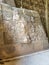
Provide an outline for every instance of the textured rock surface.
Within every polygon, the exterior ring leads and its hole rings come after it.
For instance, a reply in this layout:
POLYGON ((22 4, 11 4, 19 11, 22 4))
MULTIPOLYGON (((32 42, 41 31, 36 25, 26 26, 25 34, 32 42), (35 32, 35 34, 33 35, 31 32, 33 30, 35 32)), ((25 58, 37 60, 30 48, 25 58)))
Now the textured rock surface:
MULTIPOLYGON (((46 14, 45 14, 45 11, 46 11, 46 1, 48 2, 48 6, 49 6, 49 0, 26 0, 24 1, 24 0, 22 0, 22 7, 27 9, 35 10, 39 12, 41 20, 42 23, 46 33, 49 38, 49 29, 46 29, 49 28, 49 20, 48 21, 46 21, 46 14), (48 25, 47 25, 48 24, 48 25)), ((3 0, 4 1, 4 3, 10 4, 11 6, 21 7, 21 0, 3 0), (15 5, 15 4, 17 4, 15 5), (15 1, 15 2, 14 2, 15 1)), ((49 7, 48 8, 49 9, 49 7)), ((49 10, 48 11, 49 12, 49 10)), ((1 0, 2 1, 2 0, 1 0)), ((49 14, 48 15, 49 15, 49 14)))
MULTIPOLYGON (((0 19, 2 21, 0 25, 2 26, 0 28, 2 27, 3 28, 2 31, 3 31, 3 35, 2 32, 1 33, 3 37, 3 39, 2 39, 2 37, 0 36, 0 39, 2 41, 3 40, 4 42, 0 48, 2 52, 0 52, 0 55, 2 55, 2 56, 0 56, 0 58, 9 58, 9 57, 18 56, 20 55, 28 54, 33 52, 38 51, 48 48, 48 41, 47 38, 41 23, 39 14, 36 11, 32 11, 32 10, 26 10, 27 9, 15 8, 5 4, 0 4, 0 12, 2 12, 2 17, 0 13, 0 19), (4 24, 4 25, 1 25, 1 24, 4 24), (1 7, 1 6, 3 6, 1 7), (4 22, 2 23, 2 22, 4 22), (4 40, 3 40, 4 39, 4 40)), ((1 31, 1 29, 0 30, 1 31)))
MULTIPOLYGON (((45 18, 45 10, 46 8, 45 7, 46 3, 45 5, 46 0, 22 0, 22 7, 25 8, 33 10, 38 11, 40 15, 41 21, 45 28, 46 28, 45 25, 46 27, 45 18)), ((14 0, 16 4, 16 7, 21 7, 21 0, 14 0)))

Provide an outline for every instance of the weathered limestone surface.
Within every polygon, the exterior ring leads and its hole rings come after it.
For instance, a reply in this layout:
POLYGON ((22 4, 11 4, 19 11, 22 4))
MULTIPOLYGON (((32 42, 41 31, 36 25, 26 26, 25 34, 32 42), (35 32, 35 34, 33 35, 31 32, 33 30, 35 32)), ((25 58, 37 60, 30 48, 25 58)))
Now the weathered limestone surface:
MULTIPOLYGON (((46 33, 49 38, 49 19, 47 22, 46 19, 46 12, 45 14, 46 8, 46 0, 22 0, 22 7, 24 8, 33 10, 38 11, 38 12, 40 15, 41 21, 45 30, 46 33), (48 25, 47 26, 47 24, 48 24, 48 25), (48 28, 48 29, 47 30, 47 28, 48 28)), ((21 7, 21 0, 0 0, 3 1, 5 3, 6 3, 12 6, 21 7)), ((49 0, 47 0, 48 4, 47 2, 48 6, 48 10, 49 8, 49 0)), ((49 12, 49 10, 47 11, 49 12)), ((49 13, 48 14, 49 17, 49 13)))
POLYGON ((0 46, 2 44, 2 46, 0 48, 1 52, 0 53, 0 58, 2 58, 2 59, 11 57, 23 55, 28 54, 33 52, 42 50, 48 48, 48 40, 45 33, 43 28, 41 22, 39 14, 35 11, 24 9, 12 7, 6 4, 0 4, 0 12, 2 12, 2 16, 0 13, 0 21, 1 19, 0 24, 1 25, 0 28, 3 28, 1 29, 0 30, 1 31, 0 34, 3 36, 0 36, 1 44, 0 42, 0 46), (3 41, 5 43, 2 43, 3 41))
MULTIPOLYGON (((46 7, 45 9, 46 1, 47 0, 22 0, 22 7, 24 8, 33 10, 38 11, 40 15, 41 21, 46 31, 46 26, 45 15, 45 11, 46 7)), ((16 7, 21 7, 21 0, 14 0, 16 4, 16 7)))

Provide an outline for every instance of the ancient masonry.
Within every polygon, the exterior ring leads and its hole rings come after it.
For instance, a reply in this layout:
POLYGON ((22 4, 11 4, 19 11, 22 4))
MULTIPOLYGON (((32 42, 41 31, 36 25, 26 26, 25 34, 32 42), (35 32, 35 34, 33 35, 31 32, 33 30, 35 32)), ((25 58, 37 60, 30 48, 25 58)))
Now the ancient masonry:
POLYGON ((48 48, 48 40, 45 33, 41 23, 40 17, 38 13, 38 12, 30 10, 18 8, 12 7, 6 4, 2 4, 4 3, 0 4, 0 43, 1 41, 0 46, 0 52, 1 50, 0 55, 1 60, 3 58, 7 58, 11 57, 18 56, 31 53, 33 52, 42 50, 48 48))

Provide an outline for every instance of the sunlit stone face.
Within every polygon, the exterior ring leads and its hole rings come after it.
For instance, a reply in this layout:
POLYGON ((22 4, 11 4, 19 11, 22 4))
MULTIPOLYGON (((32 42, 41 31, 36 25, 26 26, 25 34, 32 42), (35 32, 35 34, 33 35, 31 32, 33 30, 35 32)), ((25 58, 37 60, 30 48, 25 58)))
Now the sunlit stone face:
MULTIPOLYGON (((40 21, 40 17, 38 13, 35 11, 28 10, 19 8, 14 8, 8 5, 4 4, 0 4, 2 6, 2 10, 1 7, 0 8, 0 12, 2 11, 2 17, 1 15, 1 13, 0 15, 1 18, 0 17, 0 21, 1 19, 2 18, 2 22, 1 22, 3 25, 3 29, 2 27, 3 31, 1 32, 0 33, 0 41, 3 43, 0 43, 0 50, 1 50, 0 54, 0 58, 4 58, 2 59, 6 58, 15 57, 24 55, 29 54, 33 52, 43 50, 43 49, 48 47, 48 41, 45 33, 41 23, 40 21)), ((1 29, 1 25, 0 27, 1 29)))

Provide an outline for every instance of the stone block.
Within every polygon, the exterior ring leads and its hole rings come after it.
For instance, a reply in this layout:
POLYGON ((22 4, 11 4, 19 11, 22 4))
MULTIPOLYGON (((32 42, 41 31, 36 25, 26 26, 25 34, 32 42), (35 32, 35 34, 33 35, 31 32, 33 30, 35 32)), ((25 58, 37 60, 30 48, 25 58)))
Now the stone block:
MULTIPOLYGON (((2 19, 3 23, 3 36, 2 34, 3 37, 1 37, 0 35, 1 39, 2 42, 2 38, 4 39, 4 43, 2 47, 1 46, 0 48, 2 48, 2 52, 0 53, 2 53, 2 57, 3 59, 6 58, 15 57, 24 55, 32 53, 36 51, 37 53, 37 51, 41 51, 42 50, 48 46, 48 42, 46 35, 42 26, 39 14, 35 11, 25 9, 17 8, 10 7, 9 5, 5 4, 1 4, 2 6, 2 12, 3 16, 2 14, 3 18, 3 21, 2 19), (46 44, 47 44, 47 45, 43 45, 46 44)), ((2 28, 2 24, 1 27, 0 28, 2 28)))

